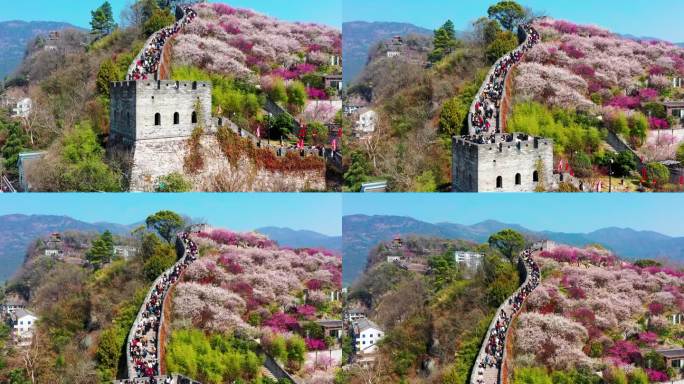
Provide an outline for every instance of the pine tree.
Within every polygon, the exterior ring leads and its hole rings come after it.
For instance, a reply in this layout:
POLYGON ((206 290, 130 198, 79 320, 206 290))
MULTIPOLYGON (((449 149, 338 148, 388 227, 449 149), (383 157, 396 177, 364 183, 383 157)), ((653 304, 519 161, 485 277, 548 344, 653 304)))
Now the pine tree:
POLYGON ((435 30, 433 42, 434 48, 430 54, 428 59, 432 62, 436 62, 439 61, 453 51, 457 47, 457 42, 455 30, 453 22, 451 20, 447 20, 439 29, 435 30))
POLYGON ((100 236, 91 243, 91 248, 86 252, 86 256, 87 260, 94 264, 98 265, 109 262, 113 256, 114 250, 113 237, 110 231, 107 230, 100 236))
POLYGON ((92 33, 99 37, 103 37, 109 35, 114 29, 116 25, 114 19, 111 4, 106 0, 100 7, 95 10, 91 12, 92 19, 90 24, 91 24, 92 33))
POLYGON ((17 163, 20 153, 24 151, 27 140, 26 136, 17 122, 5 123, 0 120, 0 131, 7 130, 8 134, 1 152, 5 168, 8 174, 16 177, 17 171, 17 163))

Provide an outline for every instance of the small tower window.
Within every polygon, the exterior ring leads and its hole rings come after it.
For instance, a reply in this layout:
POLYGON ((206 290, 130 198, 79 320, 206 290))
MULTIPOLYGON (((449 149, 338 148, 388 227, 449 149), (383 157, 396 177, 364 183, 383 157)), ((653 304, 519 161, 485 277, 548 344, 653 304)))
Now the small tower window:
POLYGON ((197 122, 197 115, 196 111, 193 111, 192 114, 191 120, 192 124, 196 124, 197 122))
POLYGON ((161 124, 161 115, 160 113, 156 113, 154 118, 155 122, 155 126, 160 126, 161 124))
POLYGON ((533 182, 538 182, 539 180, 539 176, 538 171, 535 170, 533 173, 533 182))
POLYGON ((496 188, 498 189, 503 188, 503 181, 502 176, 498 176, 496 179, 496 188))
POLYGON ((174 125, 178 125, 180 122, 180 120, 179 113, 177 112, 174 113, 174 117, 173 119, 174 125))
POLYGON ((195 90, 197 89, 197 82, 195 81, 193 81, 192 85, 192 89, 195 90))
POLYGON ((521 185, 521 174, 519 173, 518 172, 515 176, 515 185, 521 185))

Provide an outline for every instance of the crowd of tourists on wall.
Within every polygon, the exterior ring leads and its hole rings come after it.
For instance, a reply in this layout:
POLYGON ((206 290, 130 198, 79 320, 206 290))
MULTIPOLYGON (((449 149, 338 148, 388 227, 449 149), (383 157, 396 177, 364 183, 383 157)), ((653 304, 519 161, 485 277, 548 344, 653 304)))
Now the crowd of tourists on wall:
POLYGON ((493 368, 500 369, 502 365, 507 333, 514 315, 520 310, 525 300, 528 296, 540 283, 540 271, 538 266, 531 257, 532 249, 526 249, 520 255, 523 263, 530 274, 523 286, 519 289, 515 295, 509 298, 505 309, 501 310, 494 327, 490 332, 485 349, 485 354, 483 359, 478 362, 476 384, 486 384, 484 374, 487 369, 493 368))
POLYGON ((530 25, 521 25, 527 35, 525 43, 501 59, 496 63, 493 71, 487 80, 475 103, 470 116, 472 126, 475 131, 470 134, 483 135, 490 135, 493 133, 500 133, 500 128, 497 123, 500 112, 501 103, 504 95, 504 86, 507 75, 513 66, 520 61, 525 53, 541 40, 537 31, 530 25))
POLYGON ((144 309, 138 322, 135 326, 134 335, 128 346, 132 365, 135 370, 135 378, 155 378, 159 373, 159 363, 157 347, 158 334, 162 316, 162 308, 164 299, 170 287, 177 282, 184 270, 197 259, 198 253, 197 246, 190 238, 186 231, 179 235, 184 243, 186 252, 183 258, 177 262, 169 273, 164 273, 158 280, 148 300, 143 304, 144 309))
POLYGON ((134 67, 128 75, 128 80, 146 80, 151 76, 152 78, 157 71, 162 57, 164 47, 168 40, 181 30, 185 26, 193 21, 197 15, 195 11, 188 7, 184 8, 184 17, 179 20, 172 25, 157 32, 149 42, 136 62, 134 67))

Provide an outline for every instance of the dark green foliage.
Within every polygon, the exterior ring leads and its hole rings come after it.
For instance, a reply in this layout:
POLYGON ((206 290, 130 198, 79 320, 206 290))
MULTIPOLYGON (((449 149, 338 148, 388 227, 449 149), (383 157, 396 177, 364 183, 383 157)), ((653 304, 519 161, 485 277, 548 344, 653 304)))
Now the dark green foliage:
POLYGON ((143 26, 143 31, 145 36, 149 36, 162 29, 171 25, 175 22, 175 18, 169 9, 162 9, 153 1, 149 1, 150 5, 145 7, 146 11, 144 12, 150 17, 146 17, 143 26))
POLYGON ((511 229, 505 229, 490 236, 488 240, 490 247, 498 250, 513 263, 516 260, 520 251, 524 248, 526 242, 524 237, 518 232, 511 229))
POLYGON ((292 116, 288 114, 282 114, 275 117, 267 118, 266 122, 268 129, 268 133, 271 139, 275 140, 279 140, 282 138, 287 138, 288 135, 295 133, 293 132, 294 124, 294 120, 292 116))
POLYGON ((143 267, 143 273, 148 281, 153 281, 161 274, 172 266, 177 260, 177 256, 175 248, 169 244, 159 242, 155 247, 152 254, 147 259, 143 267))
POLYGON ((647 173, 648 177, 648 181, 653 187, 654 183, 656 187, 661 187, 668 183, 670 179, 670 172, 668 168, 664 165, 660 163, 654 162, 646 165, 647 173))
POLYGON ((94 264, 99 265, 109 262, 113 256, 114 251, 114 247, 112 235, 110 231, 105 231, 104 233, 92 242, 91 247, 86 254, 87 260, 94 264))
POLYGON ((433 42, 434 49, 428 56, 429 61, 434 62, 438 62, 453 51, 457 47, 458 43, 456 37, 454 25, 451 20, 447 20, 439 29, 435 30, 433 42))
POLYGON ((17 164, 19 156, 25 149, 28 140, 25 134, 17 122, 6 122, 0 118, 0 134, 6 133, 6 138, 1 151, 2 157, 4 160, 4 168, 7 173, 12 176, 16 176, 18 171, 17 164))
POLYGON ((361 185, 369 180, 369 176, 371 173, 371 167, 364 153, 359 151, 355 151, 350 154, 351 163, 347 171, 344 176, 346 185, 349 190, 355 192, 360 191, 361 185))
POLYGON ((434 286, 435 290, 439 290, 451 283, 461 278, 457 265, 454 258, 453 253, 449 252, 439 256, 435 256, 429 259, 428 262, 434 281, 434 286))
POLYGON ((659 267, 663 264, 655 260, 645 259, 641 260, 636 260, 633 264, 637 266, 642 268, 649 267, 654 267, 652 266, 659 267))
POLYGON ((620 177, 624 177, 629 176, 631 172, 635 171, 637 165, 635 156, 629 150, 617 153, 613 152, 606 152, 597 154, 594 159, 594 163, 599 165, 608 169, 612 168, 613 176, 620 177), (610 160, 614 160, 611 165, 610 160))
POLYGON ((518 41, 516 36, 512 32, 506 31, 500 31, 496 36, 493 42, 492 42, 486 47, 485 54, 488 62, 491 64, 495 63, 499 58, 505 55, 515 49, 518 45, 518 41))
POLYGON ((488 14, 489 18, 497 20, 501 25, 505 29, 512 32, 517 26, 520 23, 527 17, 527 12, 521 5, 514 1, 500 1, 500 2, 488 8, 488 14))
POLYGON ((146 220, 146 225, 148 229, 153 229, 164 239, 169 243, 172 243, 177 232, 178 232, 184 227, 185 223, 182 217, 178 214, 172 211, 164 210, 149 216, 146 220))
POLYGON ((114 19, 111 5, 109 1, 105 1, 100 7, 93 11, 91 13, 92 18, 90 23, 92 31, 97 37, 102 37, 110 34, 114 29, 116 25, 114 19))

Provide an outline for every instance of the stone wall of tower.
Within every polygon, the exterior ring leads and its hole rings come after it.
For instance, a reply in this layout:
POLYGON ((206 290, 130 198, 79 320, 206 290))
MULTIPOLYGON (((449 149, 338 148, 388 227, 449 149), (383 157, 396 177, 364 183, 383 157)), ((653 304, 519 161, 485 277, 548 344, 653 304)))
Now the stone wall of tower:
POLYGON ((554 188, 553 169, 553 142, 549 139, 531 137, 526 140, 487 144, 475 144, 461 138, 454 138, 452 149, 452 176, 453 190, 457 192, 533 192, 541 181, 546 189, 554 188), (501 176, 501 188, 497 187, 497 180, 501 176), (540 161, 542 166, 541 173, 538 172, 538 165, 540 161), (516 183, 516 178, 519 174, 519 183, 516 183), (535 181, 535 172, 537 172, 537 181, 535 181))

